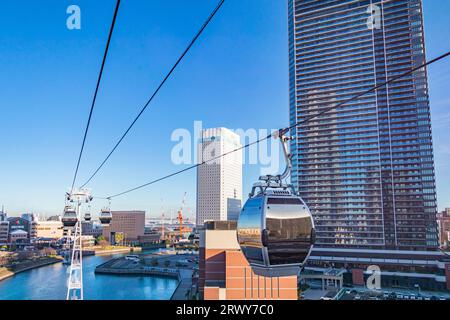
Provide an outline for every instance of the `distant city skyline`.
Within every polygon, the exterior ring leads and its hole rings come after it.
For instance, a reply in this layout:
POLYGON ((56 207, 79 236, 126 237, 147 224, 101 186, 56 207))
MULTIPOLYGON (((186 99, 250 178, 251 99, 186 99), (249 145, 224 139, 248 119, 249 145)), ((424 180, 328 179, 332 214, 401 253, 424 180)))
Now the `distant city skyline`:
MULTIPOLYGON (((1 171, 0 202, 11 216, 32 212, 49 216, 61 213, 64 205, 64 194, 69 188, 88 112, 114 6, 114 1, 95 2, 84 0, 75 1, 80 6, 83 21, 81 30, 67 30, 66 23, 68 2, 42 1, 38 3, 6 0, 0 4, 0 69, 0 99, 2 123, 0 167, 1 171)), ((178 128, 191 128, 195 120, 202 120, 205 127, 254 128, 280 128, 288 125, 289 86, 287 1, 249 0, 245 1, 228 1, 126 140, 101 173, 91 184, 94 196, 102 197, 137 185, 184 168, 170 163, 171 150, 175 143, 170 140, 171 133, 178 128)), ((80 172, 80 180, 85 179, 102 159, 190 40, 216 4, 208 0, 186 1, 141 1, 123 3, 113 38, 101 88, 80 172)), ((450 111, 450 63, 448 59, 429 67, 429 84, 439 212, 450 205, 450 155, 449 135, 450 111)), ((148 217, 159 215, 162 197, 167 207, 180 207, 183 194, 188 191, 187 206, 195 210, 196 174, 195 170, 113 201, 112 210, 146 210, 148 217)), ((450 11, 450 2, 446 0, 424 0, 424 8, 427 57, 431 59, 448 50, 450 31, 447 15, 441 13, 450 11)), ((243 171, 243 195, 247 194, 260 172, 259 165, 245 165, 243 171)), ((104 200, 94 200, 92 212, 97 212, 106 204, 104 200)))

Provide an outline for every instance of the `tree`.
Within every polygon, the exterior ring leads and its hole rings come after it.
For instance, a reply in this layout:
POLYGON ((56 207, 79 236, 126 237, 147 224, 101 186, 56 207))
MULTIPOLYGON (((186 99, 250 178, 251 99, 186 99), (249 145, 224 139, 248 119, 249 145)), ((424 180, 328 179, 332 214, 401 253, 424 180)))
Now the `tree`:
POLYGON ((121 244, 122 246, 125 238, 123 233, 121 232, 115 234, 115 243, 117 244, 121 244))
POLYGON ((0 267, 8 265, 12 262, 12 254, 8 253, 1 253, 0 251, 0 267))
POLYGON ((43 248, 40 252, 41 255, 46 257, 51 256, 55 256, 56 254, 56 250, 53 250, 55 249, 48 247, 44 247, 46 248, 43 248))
POLYGON ((108 241, 104 240, 100 240, 98 243, 101 247, 105 247, 108 246, 109 242, 108 244, 108 241))
POLYGON ((106 247, 109 244, 105 237, 102 235, 101 235, 97 237, 96 242, 96 243, 102 247, 106 247))
POLYGON ((31 260, 34 256, 34 253, 26 251, 21 251, 17 253, 16 258, 17 256, 17 261, 31 260))

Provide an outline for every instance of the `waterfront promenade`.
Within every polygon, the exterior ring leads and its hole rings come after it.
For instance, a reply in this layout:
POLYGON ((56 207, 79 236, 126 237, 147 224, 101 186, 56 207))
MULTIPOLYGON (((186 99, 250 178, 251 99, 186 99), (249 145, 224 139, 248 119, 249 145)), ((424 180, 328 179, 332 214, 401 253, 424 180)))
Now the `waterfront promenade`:
POLYGON ((189 254, 171 254, 167 255, 151 254, 142 257, 139 261, 125 258, 114 258, 100 265, 95 269, 95 273, 99 274, 132 275, 155 276, 160 276, 174 278, 178 280, 178 284, 176 289, 172 295, 170 300, 186 300, 186 294, 191 290, 192 284, 192 276, 196 265, 194 261, 197 257, 197 255, 189 254))
POLYGON ((192 286, 192 280, 193 270, 191 269, 180 269, 179 272, 179 283, 170 300, 175 300, 179 301, 183 300, 187 300, 186 294, 191 290, 192 286))
POLYGON ((16 274, 36 268, 37 268, 60 262, 62 262, 62 258, 58 257, 46 257, 48 258, 43 258, 35 260, 25 261, 18 263, 15 265, 10 267, 6 267, 0 268, 0 281, 11 277, 16 274))
MULTIPOLYGON (((84 296, 85 300, 169 300, 179 282, 177 278, 156 276, 120 276, 94 273, 96 267, 118 256, 91 255, 83 258, 83 280, 85 284, 85 292, 84 296)), ((65 300, 67 292, 68 266, 61 263, 54 264, 35 268, 25 272, 21 272, 0 282, 0 300, 65 300)))
POLYGON ((96 246, 94 247, 86 248, 88 249, 95 252, 95 255, 107 255, 125 253, 140 253, 143 249, 139 247, 120 247, 116 246, 104 247, 96 246))
MULTIPOLYGON (((55 256, 53 257, 43 257, 33 260, 24 260, 16 263, 10 266, 0 267, 0 281, 11 277, 18 273, 60 262, 64 260, 61 256, 55 256)), ((136 248, 130 247, 103 247, 97 246, 95 247, 87 247, 83 252, 83 257, 97 255, 95 256, 106 255, 121 254, 133 252, 141 252, 141 248, 137 247, 136 248)))

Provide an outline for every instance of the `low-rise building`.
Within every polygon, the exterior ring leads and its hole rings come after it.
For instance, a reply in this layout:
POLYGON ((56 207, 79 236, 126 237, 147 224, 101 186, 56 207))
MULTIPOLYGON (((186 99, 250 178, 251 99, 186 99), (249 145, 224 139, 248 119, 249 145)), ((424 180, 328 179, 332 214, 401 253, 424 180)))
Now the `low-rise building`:
POLYGON ((36 227, 36 233, 38 238, 59 239, 63 237, 63 225, 61 221, 38 221, 36 227))
POLYGON ((344 285, 365 286, 369 278, 372 274, 369 267, 376 266, 380 269, 380 279, 382 288, 405 288, 414 289, 419 287, 423 290, 432 291, 441 291, 450 290, 450 256, 440 251, 413 251, 391 250, 344 249, 330 248, 318 248, 314 247, 304 270, 318 272, 323 272, 331 268, 345 270, 344 277, 344 285))
POLYGON ((60 221, 62 220, 61 216, 57 215, 53 216, 51 216, 47 218, 47 221, 60 221))
POLYGON ((95 238, 91 235, 82 235, 82 247, 86 249, 86 248, 91 247, 95 245, 95 238))
POLYGON ((29 242, 33 239, 37 237, 37 225, 36 221, 30 221, 29 219, 25 219, 20 217, 12 217, 8 218, 9 226, 9 231, 8 242, 11 243, 16 242, 19 240, 22 242, 28 241, 29 242), (16 231, 22 231, 20 232, 14 232, 16 231), (26 233, 26 238, 25 236, 26 233))
POLYGON ((97 238, 103 234, 103 230, 102 226, 92 221, 82 221, 82 235, 91 236, 94 238, 97 238))
POLYGON ((200 296, 205 300, 294 300, 298 300, 297 281, 297 276, 279 277, 274 277, 270 278, 256 275, 243 254, 237 241, 236 226, 236 221, 214 221, 205 223, 204 228, 200 230, 199 275, 198 283, 200 296))
POLYGON ((161 242, 161 236, 159 232, 157 231, 147 231, 143 236, 139 236, 138 238, 139 246, 145 247, 147 246, 151 246, 157 244, 161 242))
POLYGON ((28 232, 25 231, 20 229, 18 229, 9 233, 9 243, 13 244, 19 242, 25 242, 29 239, 28 236, 28 232))
POLYGON ((115 234, 122 233, 125 242, 129 243, 138 242, 139 237, 144 236, 145 232, 145 211, 111 211, 112 219, 110 224, 103 226, 103 235, 107 241, 114 242, 115 234))
POLYGON ((441 247, 445 248, 449 248, 450 244, 450 238, 449 240, 450 232, 450 208, 446 208, 445 210, 438 214, 439 237, 441 247))

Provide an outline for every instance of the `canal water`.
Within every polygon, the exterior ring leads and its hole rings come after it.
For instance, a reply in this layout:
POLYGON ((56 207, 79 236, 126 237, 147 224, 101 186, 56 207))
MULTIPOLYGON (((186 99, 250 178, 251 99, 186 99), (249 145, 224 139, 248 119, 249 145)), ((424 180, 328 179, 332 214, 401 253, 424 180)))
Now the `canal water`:
MULTIPOLYGON (((169 300, 178 285, 178 280, 171 278, 148 276, 124 276, 102 275, 94 273, 96 266, 114 257, 118 257, 122 255, 116 255, 112 256, 89 256, 83 258, 84 296, 85 300, 169 300)), ((16 275, 10 278, 0 281, 0 300, 65 300, 67 291, 68 267, 60 263, 31 270, 16 275)))

